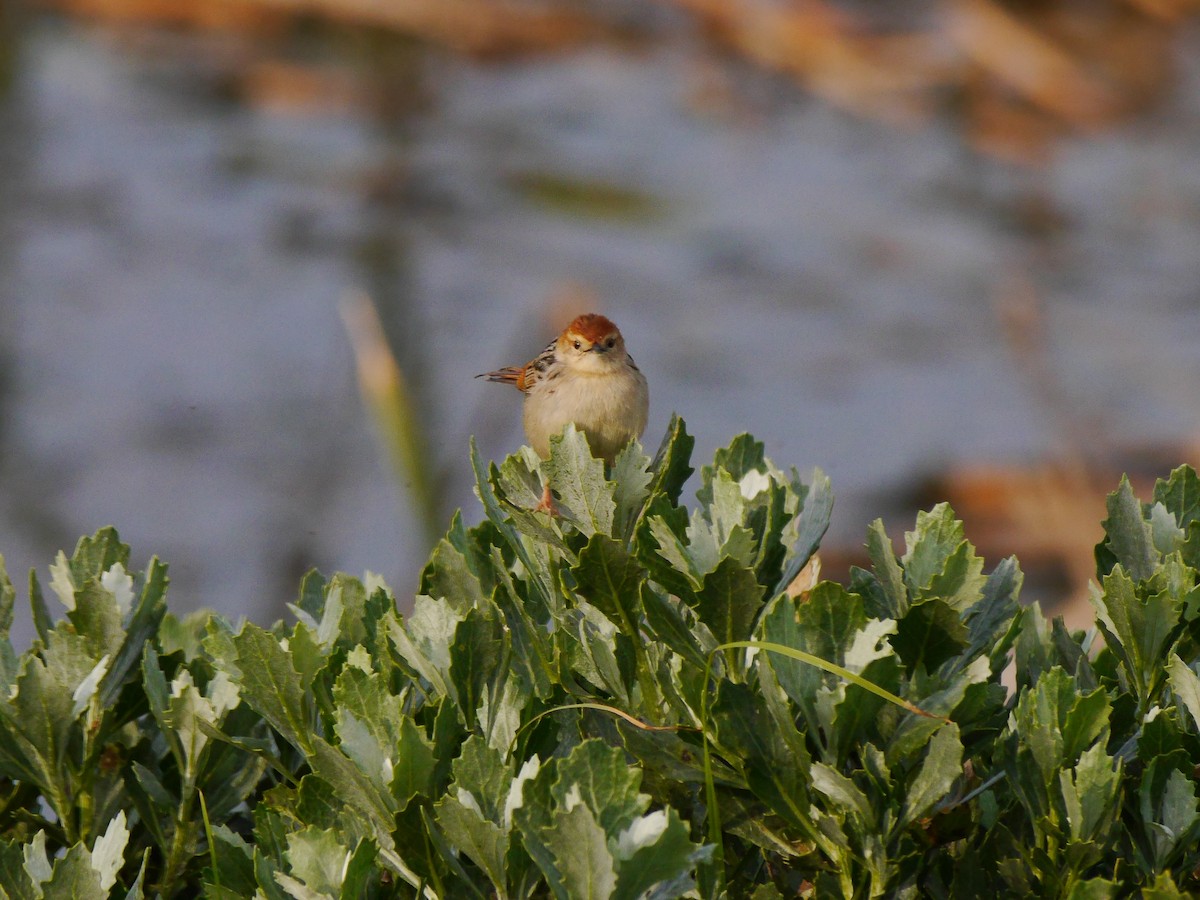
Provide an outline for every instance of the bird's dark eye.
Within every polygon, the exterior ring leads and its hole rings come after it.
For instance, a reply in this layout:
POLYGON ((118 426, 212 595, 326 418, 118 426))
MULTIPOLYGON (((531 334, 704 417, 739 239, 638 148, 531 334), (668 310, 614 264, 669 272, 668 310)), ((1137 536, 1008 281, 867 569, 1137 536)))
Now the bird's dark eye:
POLYGON ((581 343, 579 340, 575 340, 573 345, 576 350, 581 349, 581 343))
POLYGON ((606 341, 606 346, 611 349, 615 346, 615 337, 609 337, 606 341))

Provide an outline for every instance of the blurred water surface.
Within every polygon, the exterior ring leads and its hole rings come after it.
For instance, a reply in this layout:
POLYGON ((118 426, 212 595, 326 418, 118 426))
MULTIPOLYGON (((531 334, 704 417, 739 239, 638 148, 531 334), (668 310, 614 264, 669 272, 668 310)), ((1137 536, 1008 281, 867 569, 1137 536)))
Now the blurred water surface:
POLYGON ((969 460, 1031 460, 1057 451, 1069 431, 1092 451, 1189 439, 1200 418, 1200 38, 1194 30, 1179 37, 1179 83, 1162 105, 1111 131, 1061 144, 1051 164, 1037 171, 986 161, 963 149, 950 121, 899 131, 839 113, 768 77, 726 72, 735 100, 711 100, 711 52, 685 37, 651 48, 596 47, 550 57, 482 63, 401 41, 371 46, 311 35, 291 51, 326 75, 318 99, 349 85, 338 103, 230 90, 228 70, 256 53, 250 40, 93 28, 38 15, 7 35, 10 76, 0 102, 0 549, 15 580, 103 524, 115 523, 141 566, 152 552, 171 563, 173 610, 205 606, 266 622, 281 613, 306 568, 380 571, 404 598, 428 550, 360 399, 337 302, 351 288, 371 294, 419 402, 443 515, 460 506, 477 519, 465 444, 476 433, 483 454, 498 458, 520 444, 519 397, 471 376, 534 355, 585 297, 616 320, 652 386, 651 447, 673 410, 686 417, 701 461, 741 430, 756 434, 779 464, 826 469, 839 496, 830 543, 858 544, 871 517, 884 513, 894 534, 912 522, 894 501, 919 479, 969 460), (1040 377, 1000 324, 1008 295, 1039 297, 1040 377))

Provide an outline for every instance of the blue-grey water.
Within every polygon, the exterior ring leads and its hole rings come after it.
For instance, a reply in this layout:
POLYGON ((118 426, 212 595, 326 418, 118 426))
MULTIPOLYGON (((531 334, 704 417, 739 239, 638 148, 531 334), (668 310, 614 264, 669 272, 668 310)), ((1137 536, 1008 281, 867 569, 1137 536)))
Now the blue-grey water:
POLYGON ((839 499, 830 541, 858 543, 868 522, 917 479, 964 462, 1037 460, 1059 447, 1069 422, 1093 452, 1132 444, 1181 442, 1196 434, 1200 411, 1200 34, 1180 35, 1178 84, 1159 106, 1096 136, 1066 140, 1040 171, 985 160, 965 149, 952 120, 900 130, 850 117, 767 77, 739 71, 728 76, 747 96, 727 106, 700 104, 694 93, 705 50, 682 41, 636 51, 604 46, 543 58, 484 63, 404 44, 380 73, 335 45, 306 51, 361 92, 362 103, 285 108, 240 97, 228 74, 257 51, 249 40, 108 29, 31 15, 9 40, 15 61, 0 100, 0 549, 16 582, 101 525, 116 523, 140 567, 153 552, 171 563, 173 610, 206 606, 267 622, 281 613, 306 567, 382 573, 400 596, 411 595, 426 548, 404 484, 395 476, 360 397, 338 300, 353 288, 372 294, 424 411, 431 477, 443 479, 442 517, 459 505, 477 519, 466 449, 469 434, 494 458, 520 443, 519 396, 471 376, 536 354, 564 320, 546 307, 582 292, 619 324, 652 387, 651 446, 673 410, 685 416, 702 460, 741 430, 758 435, 778 464, 827 470, 839 499), (1029 363, 1003 335, 996 298, 1028 282, 1044 302, 1043 355, 1058 402, 1048 407, 1029 363))

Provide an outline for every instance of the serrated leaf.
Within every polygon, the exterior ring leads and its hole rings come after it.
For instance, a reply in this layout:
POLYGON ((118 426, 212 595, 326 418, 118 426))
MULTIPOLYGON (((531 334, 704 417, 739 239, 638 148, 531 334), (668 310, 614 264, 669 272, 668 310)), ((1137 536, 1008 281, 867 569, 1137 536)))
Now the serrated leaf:
POLYGON ((13 622, 15 599, 15 589, 8 575, 3 555, 0 553, 0 640, 7 642, 13 622))
MULTIPOLYGON (((765 640, 808 653, 840 666, 844 662, 846 650, 854 645, 858 634, 867 624, 861 599, 833 582, 822 582, 814 588, 805 603, 781 595, 775 599, 763 617, 762 634, 765 640)), ((815 704, 824 685, 835 677, 801 661, 780 655, 772 657, 771 663, 789 697, 803 708, 810 718, 810 724, 816 724, 815 704)))
MULTIPOLYGON (((665 517, 658 515, 649 515, 646 521, 646 525, 656 545, 655 552, 670 565, 666 572, 669 577, 665 579, 659 578, 669 590, 689 591, 699 588, 701 581, 701 573, 697 572, 691 557, 689 549, 682 536, 678 534, 665 517)), ((658 576, 661 570, 657 567, 654 573, 658 576)))
POLYGON ((1072 769, 1059 771, 1060 789, 1065 803, 1070 836, 1073 841, 1103 841, 1115 820, 1115 809, 1121 783, 1121 767, 1119 762, 1108 756, 1102 744, 1098 743, 1081 754, 1078 764, 1072 769))
POLYGON ((707 656, 685 620, 677 601, 648 586, 644 586, 642 594, 642 607, 645 613, 647 626, 653 635, 690 663, 694 668, 703 671, 707 664, 707 656))
POLYGON ((687 432, 685 424, 677 414, 673 414, 650 468, 651 480, 649 487, 649 496, 653 498, 661 493, 666 496, 672 504, 677 503, 683 487, 693 471, 689 463, 695 440, 687 432))
POLYGON ((109 892, 101 886, 100 876, 93 867, 91 855, 85 846, 81 843, 71 847, 64 856, 55 860, 52 875, 48 881, 43 882, 42 888, 43 896, 50 898, 72 898, 72 900, 107 900, 109 892))
POLYGON ((1191 668, 1176 654, 1172 654, 1167 666, 1168 676, 1172 689, 1192 718, 1195 725, 1200 729, 1200 676, 1191 668))
POLYGON ((498 896, 504 896, 507 891, 507 884, 505 859, 509 842, 508 836, 499 825, 485 817, 469 792, 461 788, 456 791, 452 787, 451 791, 434 805, 435 819, 447 838, 454 847, 472 859, 484 872, 495 888, 498 896))
POLYGON ((24 850, 29 844, 23 845, 0 840, 0 896, 4 896, 7 900, 40 900, 41 894, 26 870, 24 850))
POLYGON ((1154 490, 1154 499, 1172 513, 1179 528, 1186 529, 1193 521, 1200 521, 1200 477, 1191 466, 1185 465, 1174 469, 1167 480, 1157 480, 1154 490))
POLYGON ((508 673, 508 666, 501 663, 507 656, 503 627, 495 610, 490 607, 486 610, 471 609, 455 630, 454 638, 450 646, 450 680, 456 687, 455 697, 460 707, 469 720, 481 705, 488 686, 494 691, 501 686, 508 673))
MULTIPOLYGON (((1009 632, 1020 610, 1018 599, 1023 582, 1023 574, 1015 557, 1008 557, 999 564, 986 579, 981 600, 967 612, 965 619, 969 636, 969 643, 962 656, 963 663, 986 651, 993 660, 1006 648, 998 646, 1002 637, 1009 632)), ((1009 640, 1015 640, 1015 633, 1009 640)))
POLYGON ((239 671, 234 679, 240 683, 243 700, 256 710, 289 742, 306 753, 313 753, 311 718, 297 671, 276 637, 251 623, 246 623, 240 632, 232 637, 239 671))
POLYGON ((1155 760, 1144 772, 1140 791, 1139 806, 1142 817, 1147 826, 1155 868, 1163 868, 1170 864, 1173 855, 1185 841, 1193 842, 1200 827, 1200 808, 1193 783, 1178 769, 1170 768, 1164 780, 1156 777, 1159 760, 1155 760))
MULTIPOLYGON (((697 860, 697 846, 690 841, 688 829, 673 810, 669 808, 652 812, 637 819, 617 835, 615 851, 620 864, 614 897, 618 900, 635 900, 645 896, 652 888, 685 876, 694 868, 697 860)), ((673 893, 665 893, 656 895, 665 898, 681 895, 673 893)))
POLYGON ((946 560, 941 571, 934 575, 927 590, 922 592, 923 597, 939 599, 961 614, 973 606, 981 599, 986 580, 982 573, 984 561, 976 555, 974 546, 968 541, 963 540, 954 550, 946 560))
POLYGON ((1101 877, 1087 879, 1081 879, 1074 882, 1070 891, 1066 896, 1066 900, 1110 900, 1118 895, 1119 886, 1111 880, 1101 877))
POLYGON ((646 578, 646 572, 638 562, 624 551, 613 539, 604 534, 593 534, 579 556, 579 562, 571 571, 575 576, 579 593, 613 622, 624 634, 633 639, 640 639, 640 589, 646 578))
POLYGON ((1123 566, 1118 565, 1103 580, 1103 590, 1092 594, 1092 601, 1109 646, 1123 661, 1140 699, 1148 698, 1151 685, 1160 674, 1167 661, 1163 657, 1169 638, 1179 622, 1180 602, 1165 591, 1141 598, 1138 588, 1125 572, 1123 566))
POLYGON ((448 602, 458 611, 464 613, 471 608, 481 606, 486 600, 480 581, 471 570, 465 556, 444 537, 436 546, 422 574, 420 593, 448 602))
MULTIPOLYGON (((794 753, 781 728, 777 727, 763 707, 763 702, 747 685, 721 681, 711 713, 721 745, 735 752, 737 758, 741 759, 748 783, 756 795, 767 803, 773 812, 799 827, 808 827, 808 779, 814 777, 810 767, 802 765, 808 761, 794 753)), ((770 662, 776 663, 786 657, 773 655, 770 662)))
POLYGON ((952 508, 946 503, 939 503, 931 510, 918 512, 915 531, 905 533, 906 551, 901 559, 906 583, 915 595, 927 591, 935 578, 943 572, 950 557, 964 541, 963 523, 956 519, 952 508))
POLYGON ((437 757, 430 742, 411 719, 406 718, 401 722, 400 735, 396 744, 396 757, 392 764, 391 793, 402 811, 414 797, 425 796, 432 791, 434 774, 437 768, 437 757))
POLYGON ((876 822, 875 810, 866 794, 850 779, 824 763, 814 762, 811 768, 812 788, 821 794, 842 814, 849 814, 857 817, 860 821, 869 826, 876 822))
POLYGON ((1148 519, 1153 545, 1159 554, 1166 555, 1174 552, 1184 543, 1186 536, 1184 530, 1179 527, 1173 514, 1160 502, 1156 502, 1151 507, 1148 519))
POLYGON ((144 647, 158 634, 166 611, 165 595, 169 584, 168 569, 157 557, 152 557, 147 569, 142 589, 127 626, 120 635, 121 640, 106 677, 100 687, 98 702, 101 708, 107 708, 113 705, 135 668, 140 665, 144 647))
POLYGON ((1153 574, 1160 556, 1154 546, 1150 525, 1143 518, 1141 505, 1134 494, 1127 477, 1123 476, 1118 490, 1109 495, 1106 502, 1108 517, 1103 523, 1107 538, 1104 544, 1135 582, 1145 580, 1153 574))
POLYGON ((734 482, 740 481, 744 476, 753 471, 765 471, 764 444, 745 432, 734 437, 729 446, 715 451, 713 465, 703 467, 701 472, 702 486, 696 495, 699 501, 706 505, 713 501, 713 483, 723 472, 734 482))
POLYGON ((551 596, 551 590, 544 567, 537 564, 522 540, 520 535, 510 522, 509 517, 501 506, 492 483, 491 474, 497 472, 495 465, 491 465, 491 473, 479 455, 473 436, 470 442, 470 452, 472 467, 475 477, 475 490, 483 506, 486 515, 524 566, 533 583, 540 593, 543 600, 549 603, 551 596))
POLYGON ((783 573, 773 592, 777 594, 782 593, 814 555, 829 526, 834 500, 830 479, 817 467, 812 474, 808 488, 804 495, 801 508, 798 512, 799 530, 783 573))
POLYGON ((763 590, 756 580, 754 572, 732 557, 726 557, 704 578, 701 588, 694 596, 694 605, 698 618, 709 628, 720 643, 748 640, 754 624, 764 605, 763 590))
POLYGON ((130 835, 126 822, 125 812, 122 810, 110 821, 103 835, 97 838, 91 851, 92 865, 98 876, 101 889, 107 891, 111 889, 124 862, 124 854, 130 835))
POLYGON ((1063 759, 1074 760, 1108 730, 1110 717, 1110 702, 1107 693, 1100 687, 1086 694, 1079 694, 1067 710, 1061 725, 1063 759))
POLYGON ((606 833, 591 810, 585 803, 578 802, 566 810, 555 814, 553 827, 542 830, 543 840, 554 857, 555 863, 566 897, 605 900, 615 894, 617 883, 616 863, 608 847, 606 833))
POLYGON ((929 813, 937 802, 946 796, 955 782, 962 774, 962 759, 963 749, 957 725, 952 722, 943 725, 933 736, 926 756, 918 772, 908 786, 900 821, 902 825, 908 825, 929 813))
POLYGON ((286 838, 288 849, 286 855, 293 874, 298 877, 305 886, 318 895, 340 895, 342 875, 351 854, 334 830, 309 826, 288 834, 286 838))
POLYGON ((931 599, 910 608, 904 618, 897 622, 892 644, 906 667, 912 671, 922 665, 926 671, 932 672, 947 660, 961 655, 969 642, 969 633, 958 612, 942 599, 931 599))
POLYGON ((1192 897, 1192 893, 1186 893, 1176 886, 1170 872, 1159 872, 1152 883, 1143 887, 1141 894, 1142 900, 1188 900, 1192 897))
POLYGON ((632 536, 636 522, 650 496, 650 487, 653 477, 650 472, 651 460, 645 453, 637 440, 632 440, 618 453, 612 468, 612 481, 614 485, 615 519, 615 533, 627 541, 632 536))
POLYGON ((589 739, 575 747, 568 756, 560 760, 558 766, 558 777, 553 787, 553 796, 562 808, 577 802, 582 803, 596 815, 596 820, 607 834, 614 834, 646 810, 650 797, 638 792, 642 772, 628 766, 620 749, 607 746, 599 739, 589 739))
POLYGON ((882 519, 876 519, 869 528, 866 545, 868 554, 872 564, 874 577, 877 581, 886 604, 885 611, 889 618, 898 619, 906 613, 909 605, 908 590, 904 581, 904 573, 896 557, 891 541, 886 532, 882 519))
POLYGON ((560 511, 587 536, 598 533, 611 535, 616 507, 613 497, 613 486, 605 480, 604 463, 593 456, 585 435, 572 424, 568 424, 561 435, 550 438, 550 457, 544 462, 544 469, 552 487, 560 498, 560 511))

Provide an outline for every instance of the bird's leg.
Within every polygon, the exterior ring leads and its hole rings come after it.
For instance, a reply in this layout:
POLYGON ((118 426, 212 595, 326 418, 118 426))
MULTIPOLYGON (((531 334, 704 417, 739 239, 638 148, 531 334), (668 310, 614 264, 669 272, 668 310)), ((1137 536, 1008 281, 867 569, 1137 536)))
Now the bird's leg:
POLYGON ((558 510, 555 505, 550 486, 549 479, 546 479, 542 497, 538 505, 534 508, 534 512, 545 512, 552 516, 558 516, 558 510))

